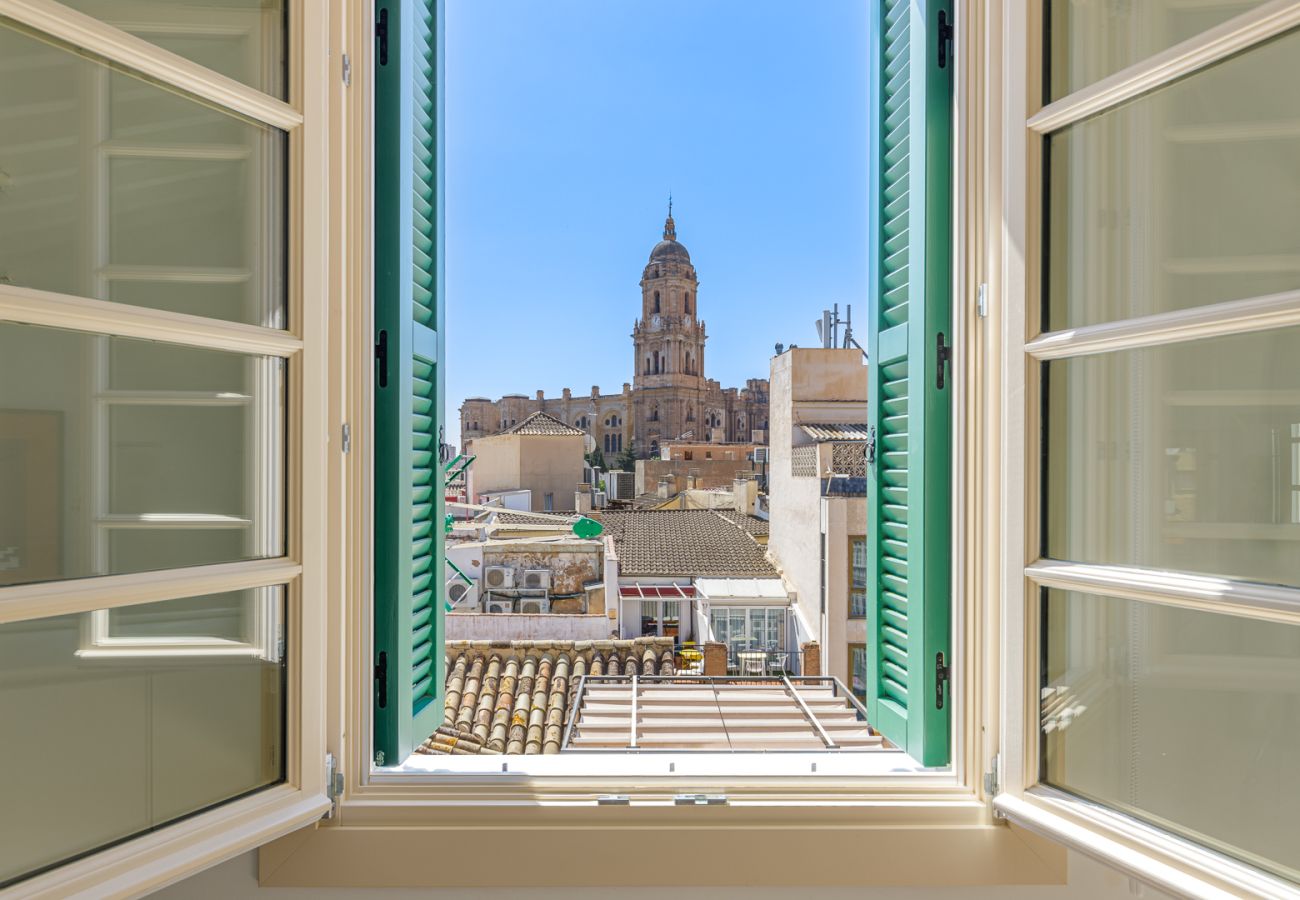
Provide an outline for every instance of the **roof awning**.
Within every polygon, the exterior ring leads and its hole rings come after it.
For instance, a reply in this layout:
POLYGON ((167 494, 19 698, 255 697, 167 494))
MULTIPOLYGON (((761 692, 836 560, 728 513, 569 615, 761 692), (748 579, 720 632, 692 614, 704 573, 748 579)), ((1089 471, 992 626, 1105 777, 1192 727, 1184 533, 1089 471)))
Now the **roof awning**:
POLYGON ((623 584, 619 586, 620 597, 626 599, 692 599, 697 595, 694 585, 661 584, 651 585, 643 585, 638 582, 631 585, 623 584))
POLYGON ((695 581, 702 598, 714 602, 727 600, 740 602, 781 603, 788 602, 789 594, 782 580, 778 578, 700 578, 695 581))

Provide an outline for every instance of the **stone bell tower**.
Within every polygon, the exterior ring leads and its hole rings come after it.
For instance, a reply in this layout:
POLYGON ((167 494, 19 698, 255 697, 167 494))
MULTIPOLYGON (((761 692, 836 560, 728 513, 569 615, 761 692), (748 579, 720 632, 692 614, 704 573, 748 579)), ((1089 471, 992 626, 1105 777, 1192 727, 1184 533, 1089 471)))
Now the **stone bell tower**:
POLYGON ((658 441, 674 439, 698 427, 701 395, 707 384, 704 377, 705 323, 698 319, 697 275, 686 248, 677 241, 671 201, 661 241, 653 248, 641 279, 642 299, 641 317, 634 325, 634 387, 637 401, 635 438, 640 449, 647 452, 658 441))

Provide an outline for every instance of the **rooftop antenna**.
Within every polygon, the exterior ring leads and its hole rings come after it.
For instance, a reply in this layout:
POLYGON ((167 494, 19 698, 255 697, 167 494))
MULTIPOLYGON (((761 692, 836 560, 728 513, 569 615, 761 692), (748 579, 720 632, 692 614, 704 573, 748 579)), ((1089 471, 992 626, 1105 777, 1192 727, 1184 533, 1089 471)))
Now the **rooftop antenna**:
POLYGON ((838 303, 834 303, 831 309, 823 310, 821 319, 816 322, 816 330, 824 348, 829 349, 844 348, 842 349, 857 348, 866 356, 866 352, 853 336, 851 320, 851 304, 846 304, 845 315, 841 318, 838 303), (840 339, 840 329, 843 325, 843 340, 840 339))

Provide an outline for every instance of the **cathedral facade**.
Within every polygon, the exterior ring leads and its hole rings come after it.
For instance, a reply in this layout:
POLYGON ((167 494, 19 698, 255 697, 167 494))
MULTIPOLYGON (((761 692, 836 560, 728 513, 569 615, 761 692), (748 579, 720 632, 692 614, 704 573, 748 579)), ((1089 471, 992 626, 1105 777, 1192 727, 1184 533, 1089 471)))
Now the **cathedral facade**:
POLYGON ((767 443, 768 411, 768 379, 748 379, 744 388, 726 388, 705 376, 706 325, 698 316, 698 278, 687 249, 678 242, 670 206, 661 241, 653 248, 641 278, 641 314, 632 327, 633 377, 619 393, 604 394, 594 385, 587 396, 576 396, 566 387, 559 398, 546 398, 541 390, 531 397, 519 393, 497 399, 469 398, 460 408, 462 446, 473 438, 509 429, 535 411, 543 411, 590 434, 607 456, 630 450, 640 457, 657 455, 661 444, 679 439, 719 443, 730 442, 767 443))

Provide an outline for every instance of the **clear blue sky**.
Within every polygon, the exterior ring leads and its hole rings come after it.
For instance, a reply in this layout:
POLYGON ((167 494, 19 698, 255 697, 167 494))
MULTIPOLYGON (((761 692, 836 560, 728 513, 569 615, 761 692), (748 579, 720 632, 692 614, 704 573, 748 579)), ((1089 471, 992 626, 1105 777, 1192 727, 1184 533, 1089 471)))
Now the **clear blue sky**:
POLYGON ((448 440, 459 438, 455 411, 465 397, 544 390, 549 398, 567 387, 584 396, 594 384, 611 393, 632 379, 631 327, 640 310, 639 276, 661 231, 671 188, 679 240, 688 248, 700 279, 699 312, 710 328, 705 374, 730 387, 767 374, 775 342, 816 345, 813 321, 834 301, 866 314, 866 2, 827 0, 797 4, 764 0, 447 0, 447 330, 448 440))

